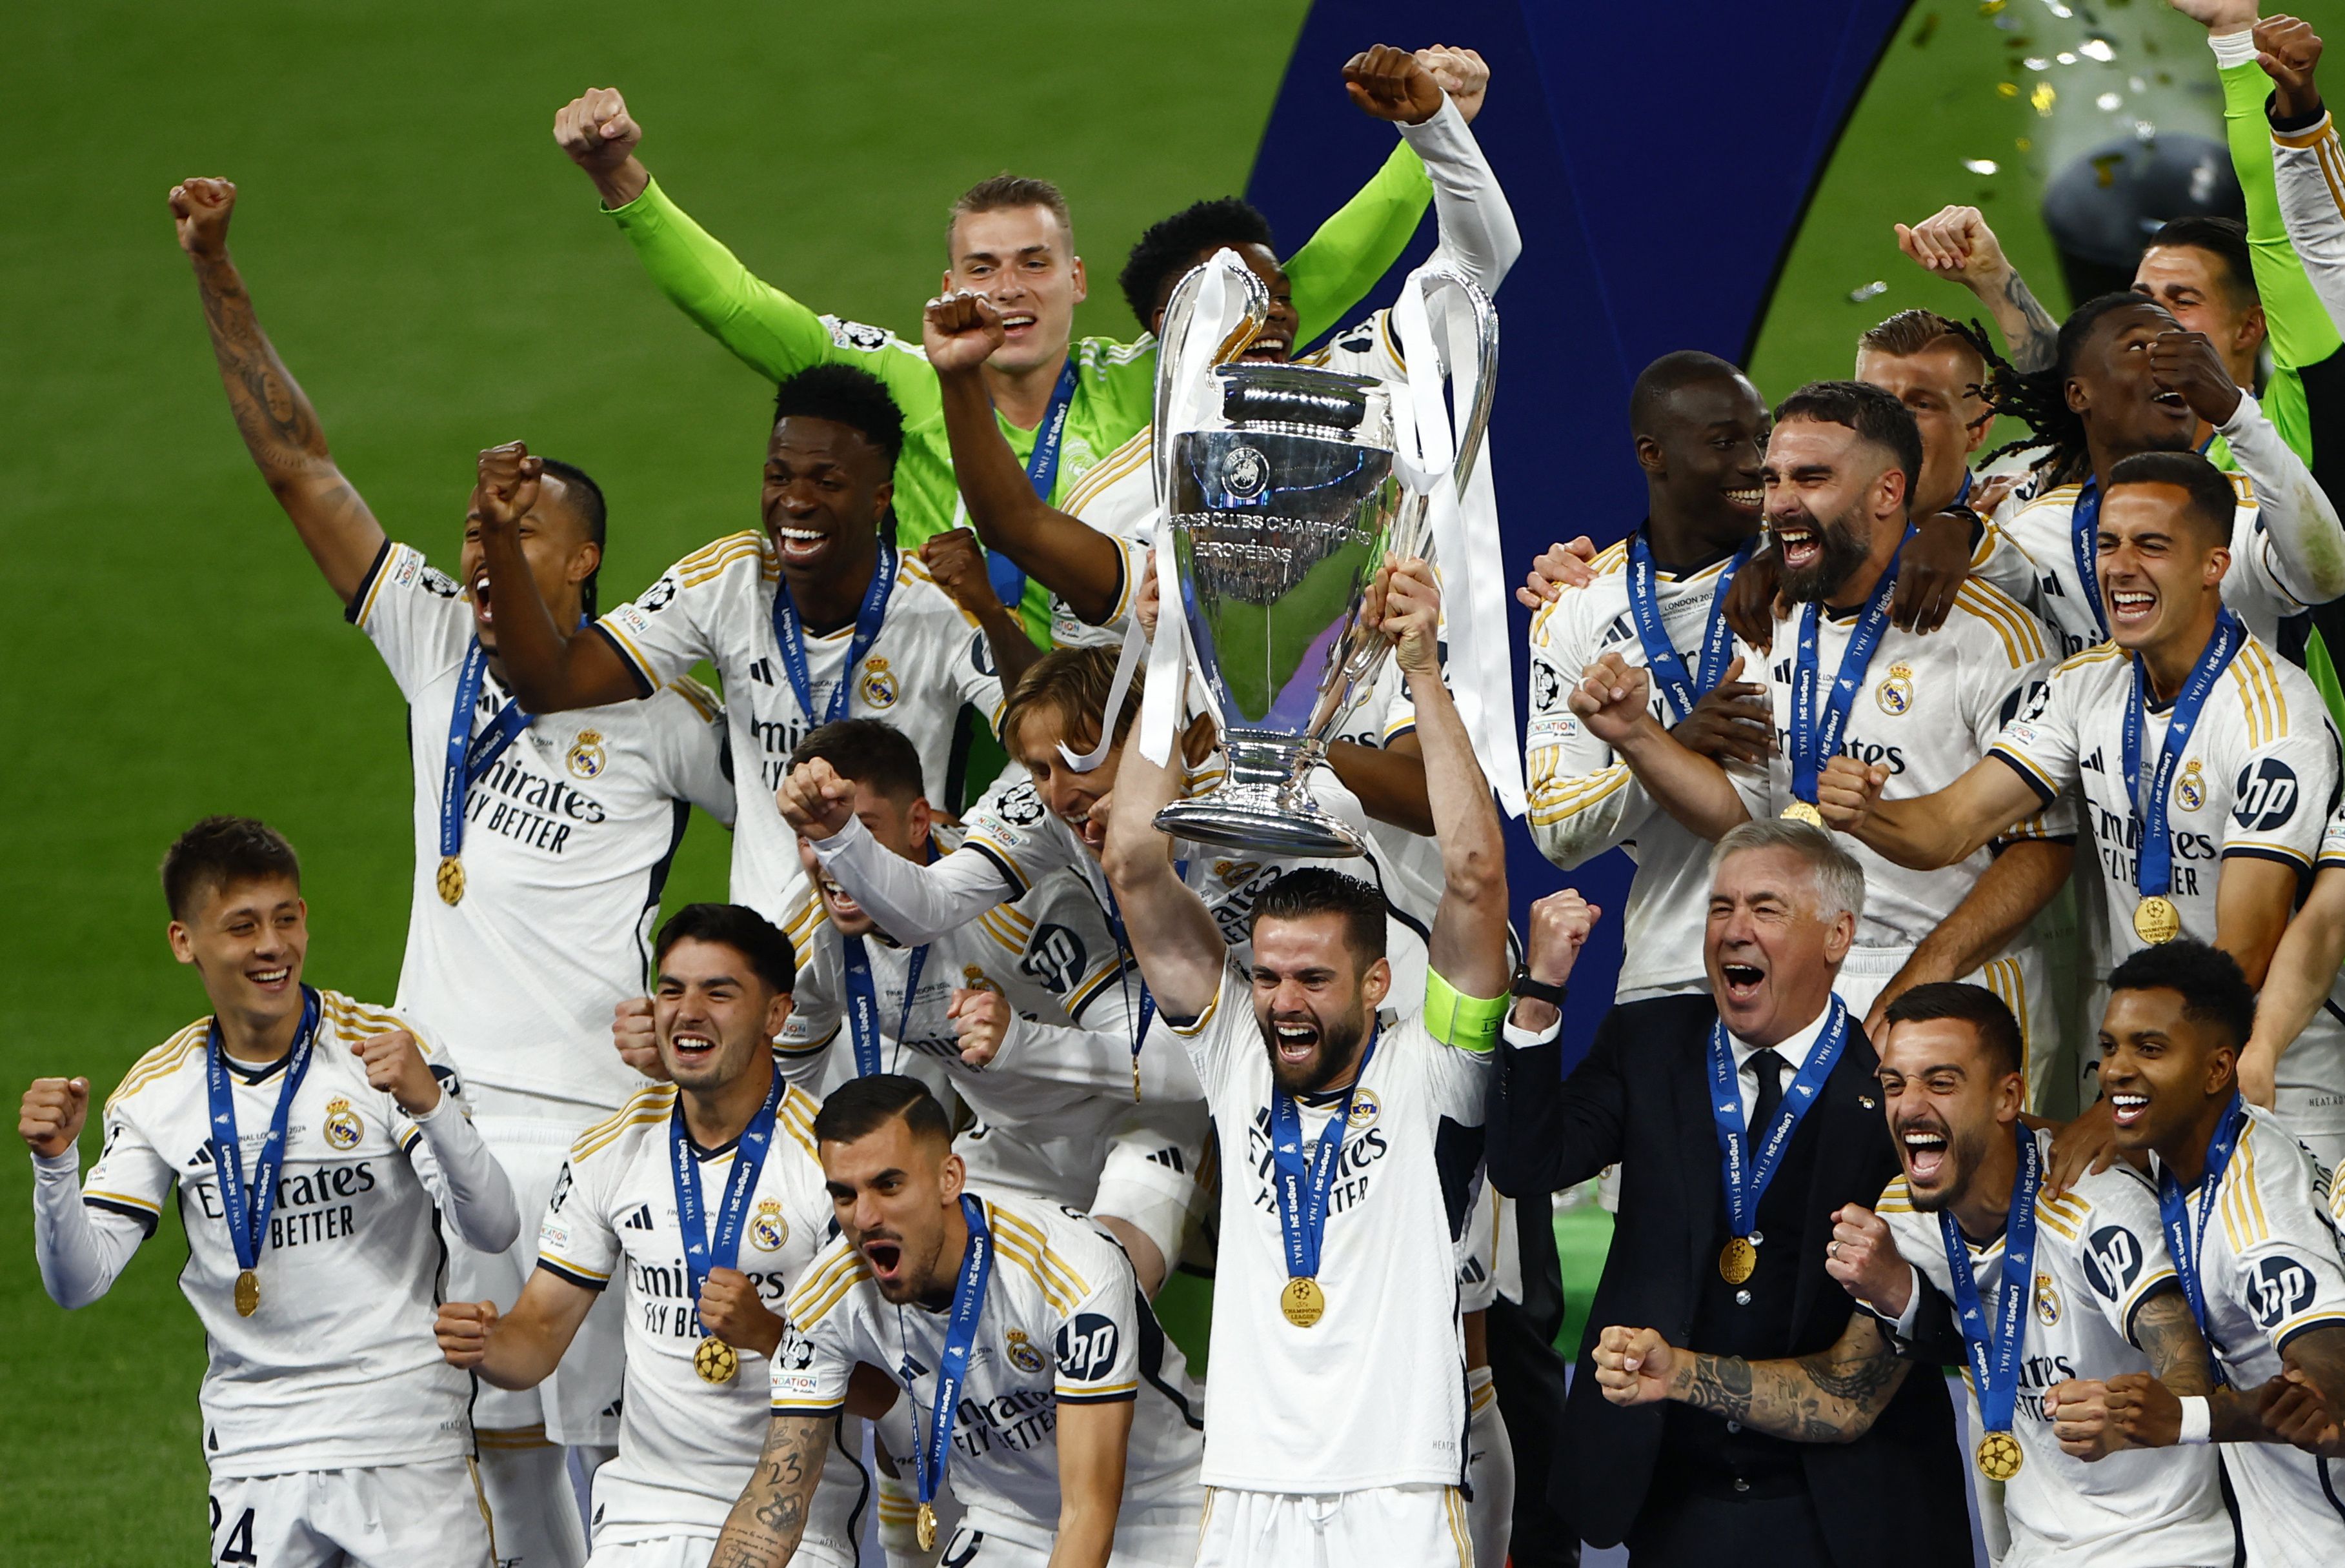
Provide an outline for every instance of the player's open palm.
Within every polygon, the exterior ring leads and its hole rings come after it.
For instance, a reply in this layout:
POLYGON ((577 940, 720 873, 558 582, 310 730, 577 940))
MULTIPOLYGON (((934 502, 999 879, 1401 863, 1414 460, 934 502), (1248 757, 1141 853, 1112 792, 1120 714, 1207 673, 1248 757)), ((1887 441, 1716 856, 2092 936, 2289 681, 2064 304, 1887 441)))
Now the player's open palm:
POLYGON ((1603 1329, 1592 1356, 1598 1382, 1606 1399, 1618 1406, 1631 1407, 1659 1403, 1667 1398, 1676 1366, 1677 1352, 1655 1329, 1614 1326, 1603 1329))
POLYGON ((1843 754, 1832 756, 1818 775, 1816 805, 1826 827, 1843 833, 1856 833, 1870 817, 1890 776, 1890 770, 1881 764, 1867 764, 1843 754))
POLYGON ((500 1314, 494 1301, 485 1300, 477 1301, 446 1301, 440 1304, 434 1324, 435 1338, 444 1359, 452 1366, 468 1370, 478 1366, 485 1356, 489 1334, 500 1314))
POLYGON ((1345 88, 1355 105, 1374 117, 1402 124, 1423 124, 1439 111, 1444 94, 1433 73, 1412 52, 1380 44, 1351 58, 1342 69, 1345 88))
POLYGON ((1774 617, 1777 612, 1781 565, 1781 555, 1771 542, 1758 550, 1738 572, 1727 591, 1723 613, 1731 631, 1743 642, 1763 654, 1771 651, 1774 617))
POLYGON ((632 118, 623 96, 617 88, 604 87, 590 89, 558 110, 553 127, 554 137, 563 152, 589 174, 606 174, 619 167, 634 151, 642 137, 642 127, 632 118))
POLYGON ((786 823, 798 835, 811 840, 826 840, 845 827, 853 814, 854 786, 838 775, 828 761, 817 758, 797 765, 786 777, 776 797, 786 823))
POLYGON ((982 1068, 990 1065, 1000 1050, 1014 1015, 1005 997, 992 989, 954 987, 949 996, 948 1017, 954 1026, 962 1062, 972 1067, 982 1068))
POLYGON ((223 178, 191 177, 172 187, 168 197, 178 241, 185 251, 198 257, 218 257, 226 251, 227 235, 237 193, 235 184, 223 178))
POLYGON ((923 345, 930 365, 940 373, 969 371, 983 364, 1005 340, 1006 331, 1000 311, 986 296, 965 290, 957 290, 930 299, 924 309, 923 345))
POLYGON ((86 1119, 90 1086, 86 1078, 45 1077, 34 1079, 24 1096, 20 1110, 20 1135, 36 1155, 53 1158, 74 1149, 86 1119))
POLYGON ((401 1108, 414 1116, 427 1114, 440 1104, 441 1088, 414 1037, 404 1029, 383 1032, 357 1042, 350 1048, 361 1063, 371 1087, 391 1095, 401 1108))

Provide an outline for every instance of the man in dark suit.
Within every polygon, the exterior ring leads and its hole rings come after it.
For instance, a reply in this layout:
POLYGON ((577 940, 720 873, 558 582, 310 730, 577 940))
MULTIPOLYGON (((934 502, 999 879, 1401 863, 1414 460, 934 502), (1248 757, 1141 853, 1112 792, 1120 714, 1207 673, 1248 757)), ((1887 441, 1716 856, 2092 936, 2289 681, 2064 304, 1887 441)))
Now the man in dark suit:
POLYGON ((1825 1266, 1835 1209, 1871 1202, 1901 1168, 1880 1112, 1876 1054, 1832 989, 1863 904, 1863 872, 1823 830, 1784 818, 1738 825, 1716 845, 1703 951, 1712 995, 1659 998, 1614 1007, 1568 1079, 1560 1073, 1558 989, 1540 979, 1570 956, 1535 907, 1528 962, 1498 1055, 1487 1128, 1489 1177, 1500 1192, 1530 1200, 1620 1166, 1619 1219, 1567 1402, 1550 1495, 1590 1543, 1628 1543, 1634 1568, 1711 1567, 1730 1549, 1739 1567, 1871 1568, 1885 1561, 1964 1568, 1974 1560, 1951 1405, 1934 1364, 1950 1337, 1944 1317, 1915 1328, 1919 1376, 1883 1371, 1870 1349, 1880 1325, 1858 1316, 1825 1266), (1604 1399, 1591 1361, 1603 1325, 1649 1325, 1669 1342, 1714 1351, 1718 1384, 1701 1398, 1621 1409, 1604 1399), (1804 1442, 1810 1399, 1858 1407, 1864 1435, 1845 1442, 1804 1442), (1752 1387, 1749 1362, 1791 1359, 1805 1370, 1803 1388, 1752 1387))

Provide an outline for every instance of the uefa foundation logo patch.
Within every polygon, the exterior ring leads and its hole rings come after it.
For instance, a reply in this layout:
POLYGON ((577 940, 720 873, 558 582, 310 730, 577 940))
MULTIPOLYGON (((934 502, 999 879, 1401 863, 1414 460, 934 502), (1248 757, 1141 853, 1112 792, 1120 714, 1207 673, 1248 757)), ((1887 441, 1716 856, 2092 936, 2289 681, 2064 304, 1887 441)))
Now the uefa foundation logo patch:
POLYGON ((605 769, 607 758, 603 737, 596 730, 587 729, 579 732, 566 755, 566 766, 573 775, 583 780, 593 780, 605 769))
POLYGON ((346 1098, 337 1098, 329 1101, 325 1110, 322 1131, 330 1145, 339 1150, 347 1150, 356 1147, 364 1133, 362 1121, 346 1098))
POLYGON ((748 1228, 749 1240, 759 1250, 768 1252, 779 1250, 786 1243, 789 1235, 788 1224, 778 1201, 767 1199, 759 1202, 748 1228))

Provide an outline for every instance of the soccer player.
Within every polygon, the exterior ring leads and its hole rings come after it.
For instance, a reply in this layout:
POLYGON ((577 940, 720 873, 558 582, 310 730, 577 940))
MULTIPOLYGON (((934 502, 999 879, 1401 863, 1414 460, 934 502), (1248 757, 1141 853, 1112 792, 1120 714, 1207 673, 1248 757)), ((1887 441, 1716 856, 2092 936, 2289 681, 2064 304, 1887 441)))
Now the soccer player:
MULTIPOLYGON (((397 1007, 463 1061, 476 1124, 513 1180, 524 1213, 542 1211, 571 1140, 645 1084, 610 1050, 606 1033, 613 1006, 643 991, 651 922, 693 803, 729 825, 735 806, 717 698, 680 670, 647 700, 543 718, 515 699, 507 681, 476 523, 468 519, 456 582, 429 565, 419 550, 392 541, 333 460, 316 413, 263 331, 226 243, 237 190, 228 180, 191 179, 170 193, 175 219, 196 277, 225 391, 251 456, 350 620, 371 639, 406 700, 416 858, 397 1007)), ((616 1439, 621 1327, 608 1310, 588 1320, 561 1369, 531 1392, 484 1391, 474 1406, 484 1488, 498 1521, 500 1552, 519 1568, 575 1567, 587 1547, 559 1445, 581 1446, 589 1471, 616 1439)), ((603 494, 581 470, 550 460, 518 532, 526 572, 560 625, 576 626, 593 614, 605 527, 603 494)), ((453 1288, 511 1304, 530 1274, 536 1243, 524 1235, 504 1257, 452 1249, 453 1288)))
MULTIPOLYGON (((2311 885, 2275 949, 2259 993, 2254 1032, 2238 1055, 2237 1072, 2243 1098, 2265 1109, 2277 1109, 2281 1061, 2317 1022, 2321 1027, 2311 1033, 2317 1053, 2331 1036, 2334 1020, 2345 1014, 2345 804, 2329 817, 2317 852, 2311 885)), ((2288 1077, 2305 1087, 2301 1116, 2319 1125, 2345 1118, 2345 1081, 2290 1067, 2288 1077)), ((2340 1156, 2330 1152, 2327 1162, 2333 1179, 2340 1156)))
MULTIPOLYGON (((985 371, 991 402, 1036 493, 1056 501, 1151 417, 1155 371, 1154 342, 1072 338, 1072 312, 1088 290, 1064 197, 1050 182, 1004 174, 972 187, 952 207, 941 291, 969 288, 991 298, 1013 329, 985 371)), ((879 376, 909 416, 900 514, 906 548, 949 528, 959 506, 934 380, 916 349, 883 329, 819 314, 757 278, 668 198, 634 155, 643 133, 616 89, 594 88, 557 112, 554 139, 587 175, 661 291, 739 358, 777 382, 822 361, 851 363, 879 376)), ((1297 288, 1295 329, 1304 342, 1333 327, 1398 257, 1416 229, 1430 193, 1425 171, 1405 142, 1367 186, 1289 261, 1297 288)), ((1470 119, 1487 74, 1477 55, 1437 45, 1419 56, 1470 119)), ((1354 98, 1390 95, 1409 57, 1400 51, 1370 51, 1345 67, 1354 98)), ((1049 594, 1003 565, 997 580, 1037 641, 1048 637, 1049 594)))
POLYGON ((68 1310, 103 1297, 157 1224, 176 1184, 188 1248, 179 1286, 205 1329, 208 1359, 198 1401, 212 1520, 209 1561, 289 1567, 433 1563, 490 1568, 490 1525, 471 1466, 470 1381, 443 1364, 424 1327, 439 1294, 443 1257, 442 1223, 474 1248, 502 1253, 520 1228, 511 1185, 468 1118, 453 1067, 401 1017, 303 983, 309 933, 296 855, 280 835, 249 818, 206 817, 178 837, 161 866, 173 956, 195 969, 213 1010, 139 1059, 105 1104, 103 1155, 80 1183, 77 1142, 88 1111, 86 1078, 37 1077, 24 1095, 19 1130, 35 1157, 34 1247, 45 1289, 68 1310))
MULTIPOLYGON (((946 1083, 978 1118, 955 1142, 971 1180, 988 1191, 1075 1207, 1109 1229, 1132 1258, 1144 1294, 1152 1297, 1179 1257, 1183 1235, 1204 1200, 1195 1179, 1207 1138, 1202 1087, 1181 1051, 1140 1049, 1152 1011, 1091 891, 1068 870, 1051 874, 1029 895, 917 945, 895 941, 804 847, 812 889, 788 927, 801 963, 797 1007, 778 1045, 787 1072, 818 1094, 881 1068, 946 1083)), ((916 865, 960 840, 960 829, 935 820, 909 741, 878 721, 849 721, 814 731, 793 758, 798 766, 819 759, 853 791, 854 815, 885 850, 916 865)))
MULTIPOLYGON (((851 365, 824 364, 789 377, 778 388, 765 467, 763 531, 728 535, 683 558, 643 594, 575 632, 554 622, 537 594, 499 588, 509 603, 500 635, 515 690, 534 711, 558 712, 647 694, 706 658, 715 664, 726 691, 735 772, 744 786, 732 856, 732 896, 778 924, 788 917, 805 884, 793 833, 771 801, 796 745, 817 725, 847 716, 883 716, 919 743, 930 797, 958 799, 950 771, 958 711, 966 702, 994 725, 1002 696, 982 626, 935 585, 921 557, 886 536, 896 461, 904 443, 902 418, 884 385, 851 365)), ((482 453, 477 501, 485 571, 492 584, 529 584, 517 525, 543 485, 542 462, 515 442, 482 453)))
MULTIPOLYGON (((1779 406, 1763 468, 1767 518, 1782 556, 1792 612, 1774 622, 1772 662, 1741 645, 1746 669, 1764 669, 1777 747, 1762 764, 1719 762, 1692 750, 1660 726, 1649 703, 1650 672, 1604 652, 1569 695, 1573 714, 1618 754, 1661 806, 1699 837, 1712 842, 1752 816, 1813 816, 1817 779, 1829 758, 1845 752, 1880 764, 1906 794, 1951 783, 1985 753, 2008 713, 2050 669, 2045 630, 2022 607, 1984 582, 1965 582, 1946 626, 1929 635, 1897 631, 1887 614, 1908 526, 1905 501, 1922 456, 1913 416, 1886 391, 1859 382, 1822 382, 1802 389, 1779 406)), ((1854 946, 1838 975, 1837 994, 1877 1029, 1883 995, 1914 984, 1977 974, 2028 1015, 2033 1054, 2050 1058, 2049 987, 2027 924, 2057 884, 2025 878, 2028 898, 2013 898, 1985 875, 1991 856, 1978 853, 1953 878, 1905 875, 1882 857, 1858 850, 1869 888, 1854 946)), ((2055 815, 2015 836, 2063 835, 2066 818, 2055 815)))
MULTIPOLYGON (((1183 884, 1152 816, 1174 795, 1178 775, 1134 753, 1123 758, 1103 861, 1151 993, 1198 1066, 1224 1149, 1213 1328, 1217 1386, 1247 1391, 1245 1404, 1219 1401, 1206 1435, 1207 1516, 1196 1559, 1200 1568, 1315 1560, 1471 1563, 1461 1499, 1466 1369, 1450 1259, 1473 1193, 1488 1057, 1508 977, 1504 855, 1497 814, 1436 664, 1439 595, 1422 560, 1380 567, 1362 610, 1365 623, 1391 639, 1416 703, 1447 887, 1430 935, 1424 1007, 1396 1024, 1380 1017, 1389 988, 1381 897, 1363 884, 1327 868, 1292 872, 1270 887, 1253 911, 1251 966, 1239 972, 1205 905, 1183 884)), ((1574 948, 1595 914, 1577 907, 1574 948)))
POLYGON ((2259 1401, 2278 1398, 2298 1381, 2331 1413, 2325 1453, 2272 1442, 2231 1415, 2244 1401, 2200 1402, 2157 1383, 2107 1394, 2111 1419, 2128 1431, 2176 1431, 2183 1443, 2220 1442, 2249 1563, 2311 1568, 2345 1558, 2345 1514, 2338 1508, 2340 1461, 2333 1413, 2345 1409, 2345 1268, 2323 1209, 2323 1179, 2314 1160, 2271 1113, 2246 1105, 2237 1091, 2236 1058, 2251 1032, 2257 998, 2249 981, 2230 956, 2196 941, 2183 940, 2135 952, 2109 976, 2110 1002, 2101 1032, 2102 1084, 2114 1108, 2117 1148, 2151 1158, 2164 1229, 2187 1295, 2226 1384, 2259 1401))
MULTIPOLYGON (((786 1330, 777 1308, 829 1239, 833 1221, 811 1128, 818 1103, 779 1074, 771 1045, 791 1015, 795 972, 790 942, 761 916, 740 905, 696 904, 676 912, 658 932, 654 1000, 656 1047, 669 1083, 646 1088, 577 1139, 543 1214, 536 1268, 514 1306, 454 1300, 440 1306, 435 1332, 447 1361, 496 1387, 527 1389, 549 1374, 603 1291, 624 1271, 626 1391, 617 1455, 595 1478, 594 1564, 703 1568, 754 1463, 772 1357, 786 1330)), ((857 1526, 867 1482, 853 1453, 843 1451, 814 1500, 798 1562, 855 1568, 857 1526)))
POLYGON ((827 1433, 846 1401, 858 1362, 885 1369, 900 1381, 916 1420, 919 1549, 934 1549, 936 1498, 948 1488, 967 1510, 942 1557, 945 1563, 1100 1568, 1110 1563, 1186 1568, 1196 1545, 1201 1393, 1138 1291, 1130 1263, 1111 1239, 1075 1212, 969 1189, 942 1109, 918 1079, 880 1073, 845 1083, 826 1100, 814 1126, 839 1233, 787 1297, 787 1330, 772 1363, 772 1413, 763 1451, 727 1523, 715 1560, 729 1568, 779 1568, 793 1557, 826 1464, 827 1433))
MULTIPOLYGON (((2337 741, 2310 683, 2243 627, 2223 600, 2237 570, 2229 556, 2232 497, 2229 481, 2204 458, 2185 452, 2140 454, 2117 465, 2097 521, 2096 590, 2111 606, 2115 640, 2070 659, 2053 671, 2044 693, 2006 724, 1976 766, 1927 794, 1880 799, 1888 769, 1853 758, 1832 760, 1821 779, 1817 799, 1828 823, 1896 865, 1923 870, 1956 863, 2072 787, 2080 787, 2096 853, 2093 876, 2117 956, 2186 935, 2223 947, 2259 983, 2286 927, 2338 786, 2337 741)), ((2345 1031, 2321 1015, 2281 1059, 2278 1109, 2292 1131, 2333 1160, 2345 1148, 2345 1113, 2334 1091, 2345 1074, 2345 1031)))

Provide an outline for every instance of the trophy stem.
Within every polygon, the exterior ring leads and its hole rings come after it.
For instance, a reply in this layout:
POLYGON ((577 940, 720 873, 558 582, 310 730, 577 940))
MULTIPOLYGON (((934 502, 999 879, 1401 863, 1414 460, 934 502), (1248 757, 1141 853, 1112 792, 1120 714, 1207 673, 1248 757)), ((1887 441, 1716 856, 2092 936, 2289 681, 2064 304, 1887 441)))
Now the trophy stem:
POLYGON ((1325 811, 1311 795, 1306 784, 1308 773, 1325 760, 1321 744, 1274 732, 1232 728, 1224 738, 1229 768, 1222 784, 1205 794, 1174 803, 1157 814, 1155 825, 1173 836, 1208 845, 1311 858, 1336 858, 1364 855, 1366 842, 1355 829, 1325 811))

